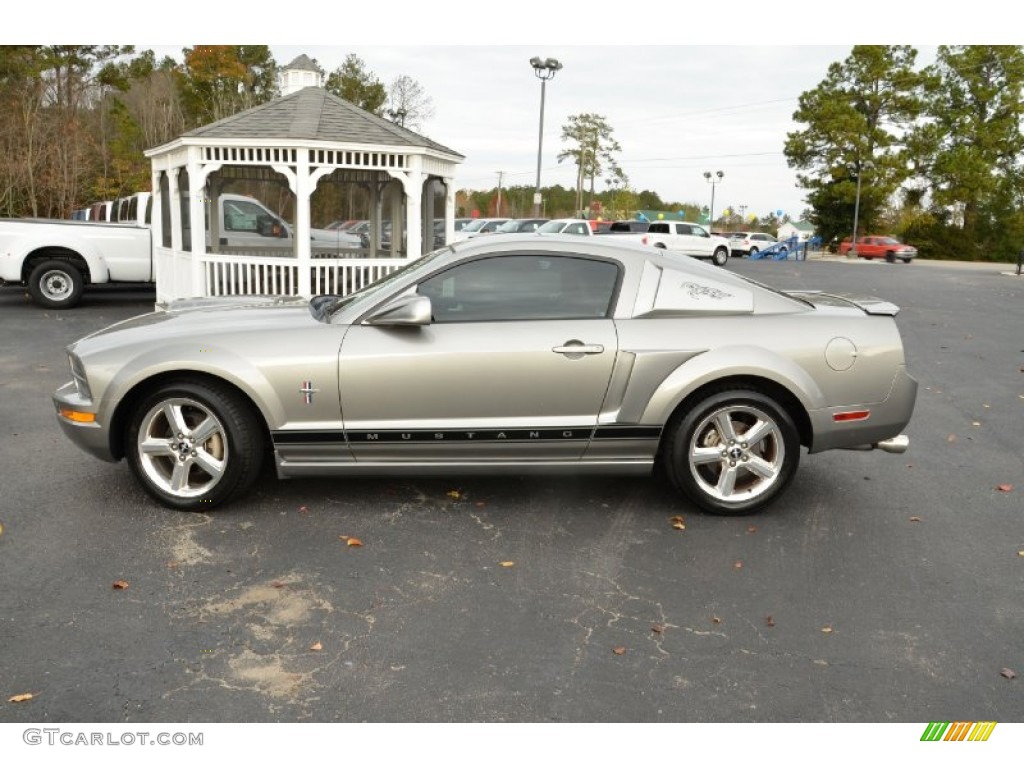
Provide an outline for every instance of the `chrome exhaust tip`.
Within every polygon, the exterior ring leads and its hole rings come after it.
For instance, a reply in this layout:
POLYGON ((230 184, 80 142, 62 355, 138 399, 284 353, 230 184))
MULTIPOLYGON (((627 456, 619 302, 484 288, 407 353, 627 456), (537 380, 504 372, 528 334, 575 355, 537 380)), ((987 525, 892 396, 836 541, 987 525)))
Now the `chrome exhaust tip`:
POLYGON ((909 437, 905 435, 899 435, 873 444, 872 447, 889 453, 898 454, 905 453, 909 446, 909 437))

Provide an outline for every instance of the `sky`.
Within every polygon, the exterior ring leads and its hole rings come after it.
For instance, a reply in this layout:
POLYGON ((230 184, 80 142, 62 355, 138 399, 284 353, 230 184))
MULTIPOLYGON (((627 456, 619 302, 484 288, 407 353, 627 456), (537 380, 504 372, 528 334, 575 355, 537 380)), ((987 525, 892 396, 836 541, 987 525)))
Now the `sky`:
MULTIPOLYGON (((616 156, 634 190, 652 189, 665 201, 709 205, 713 192, 715 213, 727 208, 759 215, 780 211, 796 219, 806 210, 805 195, 782 154, 787 133, 801 128, 792 119, 800 94, 823 81, 829 64, 846 59, 854 43, 910 43, 919 49, 919 63, 932 61, 937 43, 978 42, 1013 33, 986 22, 989 0, 972 3, 973 13, 947 19, 876 0, 859 2, 856 19, 835 5, 789 0, 768 4, 736 0, 722 7, 647 2, 639 13, 619 4, 620 13, 549 5, 532 12, 529 6, 488 6, 436 2, 419 6, 310 2, 287 7, 251 5, 252 13, 238 14, 238 5, 182 0, 170 6, 154 6, 150 24, 88 19, 67 15, 52 26, 57 40, 127 43, 180 59, 182 48, 205 43, 267 43, 280 66, 305 53, 330 73, 352 52, 386 85, 401 74, 417 79, 433 102, 434 117, 422 125, 422 134, 466 156, 456 175, 456 188, 487 189, 501 184, 533 186, 536 182, 541 85, 528 61, 533 56, 557 58, 564 66, 546 86, 541 185, 576 186, 572 161, 558 163, 562 127, 571 115, 588 112, 604 116, 623 150, 616 156), (704 178, 705 171, 724 176, 714 188, 704 178), (901 30, 909 30, 909 39, 886 38, 901 30), (872 20, 857 34, 857 18, 872 20)), ((2 42, 38 42, 36 26, 15 27, 0 32, 2 42)), ((55 0, 58 6, 76 7, 68 0, 55 0)))

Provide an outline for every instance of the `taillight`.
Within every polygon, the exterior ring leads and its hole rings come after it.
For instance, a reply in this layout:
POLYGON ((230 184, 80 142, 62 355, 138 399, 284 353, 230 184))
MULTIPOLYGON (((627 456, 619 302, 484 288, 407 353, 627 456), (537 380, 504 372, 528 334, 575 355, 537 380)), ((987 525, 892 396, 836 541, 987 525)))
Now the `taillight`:
POLYGON ((641 240, 642 244, 646 245, 649 244, 648 236, 644 235, 641 240))

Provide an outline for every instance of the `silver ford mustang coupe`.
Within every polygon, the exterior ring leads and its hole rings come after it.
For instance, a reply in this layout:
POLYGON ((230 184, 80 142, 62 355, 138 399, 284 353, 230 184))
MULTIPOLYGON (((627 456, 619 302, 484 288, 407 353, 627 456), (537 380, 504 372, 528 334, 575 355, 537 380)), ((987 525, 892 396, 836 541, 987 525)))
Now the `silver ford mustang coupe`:
POLYGON ((542 472, 649 473, 659 465, 677 489, 696 506, 719 515, 759 511, 782 493, 794 476, 803 446, 811 453, 840 447, 904 452, 918 384, 907 372, 894 305, 878 299, 814 292, 783 293, 732 273, 664 250, 597 238, 528 235, 473 239, 434 251, 365 289, 343 296, 188 299, 97 332, 68 347, 72 379, 53 395, 60 426, 77 445, 105 461, 125 459, 145 490, 166 507, 203 511, 244 494, 271 456, 280 478, 320 475, 519 473, 542 472))

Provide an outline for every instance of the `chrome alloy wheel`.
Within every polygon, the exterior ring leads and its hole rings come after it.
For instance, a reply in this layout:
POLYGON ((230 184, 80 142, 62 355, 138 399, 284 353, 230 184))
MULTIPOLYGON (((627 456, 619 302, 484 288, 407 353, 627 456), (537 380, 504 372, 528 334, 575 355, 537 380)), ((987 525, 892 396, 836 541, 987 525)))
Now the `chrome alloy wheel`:
POLYGON ((725 502, 743 502, 755 500, 769 492, 781 478, 785 456, 785 445, 782 432, 778 424, 761 409, 745 404, 734 404, 710 412, 694 430, 687 450, 689 469, 696 483, 702 491, 714 499, 725 502))
POLYGON ((176 397, 161 401, 151 408, 142 419, 137 440, 137 454, 141 468, 152 484, 169 495, 183 499, 198 497, 208 493, 224 476, 228 459, 228 443, 224 425, 208 407, 190 398, 176 397))

